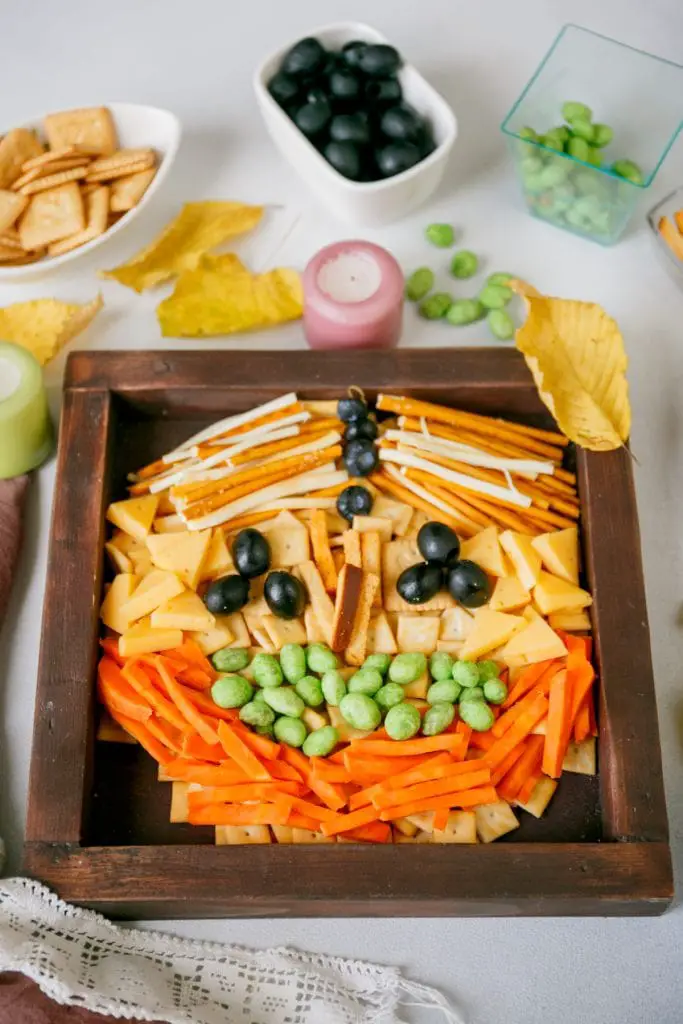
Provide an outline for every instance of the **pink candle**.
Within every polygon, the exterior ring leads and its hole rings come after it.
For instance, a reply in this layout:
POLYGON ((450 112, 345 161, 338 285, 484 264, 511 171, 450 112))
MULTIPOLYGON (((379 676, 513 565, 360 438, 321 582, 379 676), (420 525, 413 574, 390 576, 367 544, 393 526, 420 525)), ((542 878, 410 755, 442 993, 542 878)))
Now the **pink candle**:
POLYGON ((303 273, 304 303, 304 330, 310 347, 316 349, 387 348, 397 345, 401 334, 404 280, 400 266, 389 252, 377 245, 362 240, 349 240, 327 246, 311 259, 303 273))

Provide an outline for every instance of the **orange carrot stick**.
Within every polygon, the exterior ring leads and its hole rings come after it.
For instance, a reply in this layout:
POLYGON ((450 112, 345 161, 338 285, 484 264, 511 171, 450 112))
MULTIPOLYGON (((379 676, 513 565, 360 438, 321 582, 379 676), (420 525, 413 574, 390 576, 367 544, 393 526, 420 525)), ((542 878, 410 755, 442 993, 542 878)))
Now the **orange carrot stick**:
POLYGON ((183 670, 178 675, 178 680, 184 685, 201 691, 209 689, 214 681, 213 676, 194 666, 191 666, 183 670))
POLYGON ((342 815, 336 815, 334 820, 327 820, 322 822, 320 829, 324 835, 330 836, 342 833, 376 822, 379 816, 377 811, 374 807, 370 806, 342 815))
POLYGON ((572 724, 575 719, 580 707, 584 704, 590 692, 595 677, 595 673, 592 665, 585 657, 584 649, 573 647, 569 652, 566 662, 572 693, 572 699, 570 713, 572 724))
POLYGON ((126 660, 124 657, 119 654, 118 639, 114 639, 113 637, 108 637, 100 640, 100 645, 107 656, 111 658, 120 666, 124 665, 126 660))
POLYGON ((591 733, 591 714, 592 698, 590 693, 579 709, 574 721, 574 726, 573 730, 574 738, 577 743, 583 742, 591 733))
POLYGON ((188 793, 188 806, 192 809, 216 803, 245 803, 262 800, 266 802, 273 802, 281 794, 296 795, 295 789, 301 788, 300 784, 279 782, 261 783, 250 783, 213 787, 188 793))
POLYGON ((212 762, 217 764, 223 762, 226 756, 223 748, 220 743, 214 744, 207 744, 198 734, 192 733, 184 736, 182 743, 182 754, 186 757, 190 758, 194 760, 212 762))
POLYGON ((571 710, 572 706, 572 677, 566 669, 555 674, 550 687, 548 717, 542 763, 543 773, 553 778, 558 778, 562 771, 562 765, 570 737, 572 724, 571 710))
POLYGON ((526 750, 524 742, 513 749, 491 774, 491 782, 496 788, 502 779, 519 760, 523 755, 526 750))
POLYGON ((212 680, 216 679, 217 674, 213 666, 209 660, 204 654, 195 640, 188 636, 181 645, 173 649, 169 652, 171 656, 180 658, 209 675, 212 680))
POLYGON ((213 700, 209 694, 201 691, 196 691, 188 688, 185 694, 188 699, 205 715, 226 721, 235 722, 238 720, 238 712, 234 709, 225 709, 218 706, 213 700))
POLYGON ((152 712, 149 702, 139 695, 130 685, 122 674, 121 670, 114 660, 106 656, 101 658, 98 667, 98 687, 101 700, 109 710, 114 709, 128 718, 145 723, 151 716, 152 712))
POLYGON ((302 753, 295 748, 283 745, 281 757, 300 773, 310 788, 329 809, 336 811, 347 804, 347 797, 340 786, 326 781, 316 776, 311 769, 309 761, 302 753))
MULTIPOLYGON (((409 759, 418 763, 388 777, 383 775, 378 782, 374 783, 354 794, 349 801, 349 810, 355 810, 370 803, 375 795, 383 791, 393 788, 397 788, 430 779, 442 777, 436 774, 439 767, 450 769, 455 768, 460 770, 460 762, 456 766, 448 752, 440 752, 427 759, 409 759)), ((398 767, 397 759, 386 759, 392 762, 398 767)))
POLYGON ((209 787, 247 783, 251 782, 250 777, 240 768, 236 764, 227 762, 221 765, 209 765, 193 762, 185 758, 177 758, 165 766, 168 774, 173 778, 182 781, 190 782, 209 787))
POLYGON ((518 797, 520 791, 529 776, 540 771, 544 742, 544 737, 532 734, 526 739, 522 754, 496 787, 500 797, 511 802, 518 797))
POLYGON ((433 831, 443 831, 447 828, 450 810, 445 807, 434 812, 432 824, 433 831))
POLYGON ((143 666, 134 659, 129 659, 122 669, 122 673, 133 689, 148 700, 157 715, 185 734, 191 732, 191 727, 179 712, 175 705, 158 691, 145 671, 143 666))
POLYGON ((303 783, 304 779, 296 769, 282 760, 270 760, 263 757, 262 762, 269 772, 273 779, 279 779, 285 781, 291 781, 303 783))
POLYGON ((546 696, 550 691, 552 680, 557 673, 565 670, 552 665, 537 681, 533 688, 522 698, 499 717, 491 728, 491 734, 497 739, 503 736, 533 702, 539 694, 546 696))
POLYGON ((443 778, 393 790, 383 790, 373 796, 372 803, 378 809, 399 805, 455 793, 459 793, 482 786, 486 786, 491 783, 491 772, 487 765, 480 769, 460 776, 443 778))
POLYGON ((551 661, 543 661, 531 665, 522 672, 510 690, 502 705, 502 709, 506 709, 514 704, 522 697, 532 689, 545 672, 555 662, 551 661))
POLYGON ((169 696, 187 722, 192 726, 206 743, 213 744, 218 742, 218 734, 213 727, 186 696, 181 686, 170 674, 161 660, 158 657, 155 661, 155 666, 164 683, 169 696))
POLYGON ((424 811, 436 811, 446 808, 467 808, 496 802, 498 798, 495 788, 490 785, 465 791, 416 801, 411 803, 385 808, 379 814, 380 820, 387 821, 420 813, 424 811))
POLYGON ((217 727, 218 738, 227 755, 254 781, 272 781, 271 775, 259 759, 245 743, 239 734, 230 725, 220 720, 217 727))
POLYGON ((395 757, 419 755, 444 750, 452 751, 457 750, 463 745, 463 737, 456 733, 443 733, 438 735, 403 741, 385 740, 375 740, 371 738, 365 738, 351 741, 351 747, 362 756, 366 754, 395 757))
POLYGON ((540 693, 524 712, 513 724, 503 737, 497 739, 495 743, 486 754, 484 759, 493 771, 498 767, 512 750, 522 742, 538 722, 542 718, 548 713, 548 700, 540 693))
POLYGON ((343 762, 350 774, 357 780, 358 774, 371 775, 377 775, 379 779, 399 771, 417 767, 425 761, 423 756, 404 757, 399 760, 395 757, 381 757, 362 754, 358 749, 349 746, 342 751, 343 762))
POLYGON ((182 743, 183 735, 171 726, 153 714, 145 724, 150 733, 170 750, 176 754, 183 755, 182 743))
MULTIPOLYGON (((482 762, 478 760, 462 761, 454 762, 447 752, 442 752, 425 759, 420 766, 410 769, 386 779, 379 783, 377 788, 383 791, 392 791, 424 782, 467 775, 482 768, 482 762)), ((488 772, 488 766, 485 767, 488 772)))
POLYGON ((174 759, 172 752, 155 738, 149 731, 143 723, 126 717, 111 707, 110 713, 117 723, 136 739, 141 746, 160 764, 165 765, 174 759))
POLYGON ((345 838, 361 842, 390 843, 392 837, 391 828, 388 824, 377 821, 353 829, 345 833, 345 838))
POLYGON ((293 828, 305 829, 312 832, 320 832, 320 821, 309 817, 292 809, 286 824, 293 828))
POLYGON ((252 732, 237 720, 232 727, 234 732, 238 734, 247 747, 262 760, 265 759, 276 760, 280 755, 281 749, 280 745, 267 737, 252 732))
POLYGON ((314 757, 310 759, 311 769, 314 774, 325 781, 333 783, 350 783, 354 780, 351 774, 344 766, 336 765, 328 765, 323 758, 314 757))
POLYGON ((335 811, 299 797, 294 797, 292 803, 293 810, 303 814, 316 821, 336 821, 340 815, 335 811))
POLYGON ((240 826, 245 825, 286 825, 292 808, 287 797, 282 797, 280 802, 265 803, 257 805, 251 805, 211 804, 188 813, 188 821, 192 824, 240 826))
POLYGON ((484 732, 473 731, 470 742, 470 746, 474 749, 486 752, 492 747, 495 742, 495 738, 490 729, 484 732))
POLYGON ((543 774, 539 769, 531 774, 523 784, 517 796, 516 801, 519 804, 526 804, 530 800, 534 790, 539 781, 543 778, 543 774))

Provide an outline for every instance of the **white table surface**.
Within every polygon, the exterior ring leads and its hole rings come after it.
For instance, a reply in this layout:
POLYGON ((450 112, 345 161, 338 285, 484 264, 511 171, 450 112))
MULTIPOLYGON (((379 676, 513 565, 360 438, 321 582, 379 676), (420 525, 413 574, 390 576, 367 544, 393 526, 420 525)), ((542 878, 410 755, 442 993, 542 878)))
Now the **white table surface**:
MULTIPOLYGON (((321 23, 355 18, 372 22, 390 37, 451 101, 460 120, 460 135, 445 184, 429 206, 402 223, 365 234, 392 249, 406 269, 442 258, 421 239, 424 224, 441 219, 456 224, 462 243, 486 255, 489 269, 512 269, 547 293, 598 301, 620 322, 629 354, 637 485, 672 841, 679 869, 683 866, 681 611, 683 472, 682 332, 683 296, 654 259, 642 217, 615 249, 605 249, 530 219, 519 203, 498 125, 563 22, 577 22, 673 60, 683 59, 683 6, 679 0, 573 0, 499 0, 467 4, 459 0, 249 0, 248 4, 225 0, 117 0, 116 4, 73 0, 22 6, 0 0, 2 51, 0 124, 4 129, 45 111, 116 100, 154 104, 176 111, 185 126, 184 145, 170 183, 133 228, 64 272, 16 287, 0 286, 0 304, 45 295, 85 301, 101 287, 107 307, 77 345, 91 350, 121 348, 302 348, 299 324, 261 335, 203 343, 162 341, 154 315, 157 295, 138 296, 112 282, 98 282, 94 272, 135 252, 184 200, 211 197, 286 204, 300 215, 294 232, 277 257, 299 267, 320 245, 349 235, 317 205, 275 152, 260 121, 249 83, 254 65, 265 52, 321 23)), ((162 925, 184 935, 262 946, 279 943, 400 965, 414 977, 444 988, 473 1022, 520 1024, 579 1021, 588 1024, 671 1024, 683 1020, 683 912, 676 908, 662 919, 384 920, 185 921, 162 925)), ((34 477, 27 513, 27 538, 9 615, 0 642, 0 812, 12 868, 18 868, 23 828, 54 467, 54 460, 34 477)), ((403 345, 488 344, 481 327, 458 330, 419 321, 409 313, 403 345)), ((683 138, 671 153, 651 193, 658 197, 683 180, 683 138)), ((59 356, 45 373, 56 413, 65 355, 59 356)))

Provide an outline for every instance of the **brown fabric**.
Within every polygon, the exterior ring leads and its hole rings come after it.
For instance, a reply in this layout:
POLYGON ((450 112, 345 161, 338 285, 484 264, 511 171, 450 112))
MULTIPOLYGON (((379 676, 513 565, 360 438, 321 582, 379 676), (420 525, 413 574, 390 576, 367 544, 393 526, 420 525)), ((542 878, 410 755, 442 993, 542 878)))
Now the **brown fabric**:
POLYGON ((7 480, 0 480, 0 629, 8 606, 11 585, 20 547, 25 494, 29 478, 27 474, 7 480))
MULTIPOLYGON (((77 1007, 58 1005, 45 996, 34 982, 17 973, 6 972, 0 975, 0 1024, 111 1024, 112 1018, 77 1007)), ((130 1024, 140 1024, 140 1022, 130 1018, 130 1024)))

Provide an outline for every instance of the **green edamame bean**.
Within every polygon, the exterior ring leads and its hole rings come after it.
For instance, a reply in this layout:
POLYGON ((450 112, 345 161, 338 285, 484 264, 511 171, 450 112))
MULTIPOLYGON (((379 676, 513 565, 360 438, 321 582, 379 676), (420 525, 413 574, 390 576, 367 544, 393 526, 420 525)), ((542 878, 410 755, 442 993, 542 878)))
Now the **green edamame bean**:
POLYGON ((260 735, 264 735, 271 739, 275 738, 274 730, 273 726, 252 726, 252 728, 256 733, 260 735))
POLYGON ((450 266, 450 270, 452 275, 457 278, 462 279, 468 278, 477 273, 479 262, 477 256, 472 251, 466 250, 462 250, 454 255, 450 266))
POLYGON ((390 682, 385 684, 378 690, 374 696, 375 701, 383 711, 387 711, 392 707, 403 702, 404 698, 403 688, 400 684, 390 682))
POLYGON ((248 650, 241 648, 223 648, 213 654, 211 661, 218 672, 238 672, 246 667, 249 663, 250 658, 248 650))
POLYGON ((277 686, 279 687, 269 687, 264 692, 264 697, 266 702, 273 710, 279 714, 293 718, 299 718, 305 709, 305 705, 303 700, 295 690, 291 687, 277 686))
POLYGON ((307 732, 305 724, 300 719, 295 717, 282 716, 275 720, 273 728, 274 737, 278 741, 293 747, 301 747, 307 736, 307 732))
POLYGON ((363 731, 373 731, 381 722, 381 713, 378 705, 371 697, 360 693, 347 693, 340 702, 339 707, 341 714, 351 727, 363 731))
POLYGON ((583 138, 577 137, 572 137, 567 144, 566 150, 569 155, 576 159, 584 162, 588 162, 591 148, 588 143, 583 138))
POLYGON ((564 151, 564 143, 558 136, 548 133, 546 133, 540 137, 539 142, 546 148, 560 153, 564 151))
POLYGON ((574 138, 581 138, 590 144, 593 142, 594 134, 594 128, 591 122, 583 118, 576 118, 571 123, 571 133, 574 138))
POLYGON ((280 651, 280 665, 285 678, 290 684, 295 684, 305 676, 307 668, 306 661, 306 655, 304 649, 301 645, 294 643, 289 643, 284 645, 280 651))
POLYGON ((508 286, 510 281, 514 280, 515 275, 505 272, 494 272, 487 277, 486 282, 488 284, 508 286))
POLYGON ((279 687, 283 681, 283 675, 282 670, 278 661, 273 655, 261 652, 255 655, 250 667, 254 677, 255 682, 260 686, 265 688, 272 687, 279 687))
POLYGON ((498 678, 500 670, 498 664, 492 660, 483 660, 476 664, 479 682, 482 686, 486 681, 498 678))
POLYGON ((452 679, 453 658, 448 652, 442 651, 435 651, 430 658, 429 667, 432 678, 436 681, 444 680, 448 680, 452 679))
POLYGON ((341 674, 338 670, 331 670, 324 674, 321 681, 321 686, 323 695, 327 703, 332 706, 339 706, 340 702, 347 692, 346 682, 341 674))
POLYGON ((383 683, 382 675, 376 670, 363 668, 357 672, 349 679, 347 684, 349 693, 362 693, 372 697, 382 687, 383 683))
POLYGON ((363 669, 372 669, 377 671, 383 676, 385 676, 391 662, 391 657, 389 654, 379 653, 375 653, 368 656, 362 666, 363 669))
POLYGON ((636 185, 642 185, 644 181, 643 173, 636 163, 627 159, 623 159, 614 162, 611 167, 612 172, 620 177, 625 179, 636 185))
POLYGON ((455 236, 454 229, 450 224, 434 223, 428 226, 425 231, 426 238, 433 244, 438 247, 448 247, 454 244, 455 236))
POLYGON ((240 707, 250 701, 253 693, 253 688, 243 676, 237 675, 223 675, 216 680, 211 688, 211 695, 214 703, 223 708, 233 708, 240 707))
POLYGON ((485 700, 483 688, 477 685, 478 686, 463 689, 460 696, 460 704, 464 701, 481 701, 485 700))
POLYGON ((478 299, 481 304, 488 309, 502 309, 511 300, 513 293, 511 289, 505 285, 486 284, 479 294, 478 299))
POLYGON ((436 702, 426 711, 422 721, 422 733, 426 736, 436 735, 444 731, 451 723, 455 716, 455 709, 453 704, 449 702, 436 702))
POLYGON ((488 325, 493 335, 499 340, 509 340, 513 338, 515 334, 515 324, 508 312, 502 309, 494 309, 489 311, 487 318, 488 325))
POLYGON ((599 167, 602 165, 602 154, 598 149, 593 147, 589 147, 588 161, 592 166, 599 167))
POLYGON ((389 709, 385 718, 384 727, 389 737, 394 740, 398 741, 410 739, 419 731, 422 721, 418 709, 405 701, 389 709))
POLYGON ((264 695, 265 691, 259 688, 260 689, 256 689, 252 698, 252 702, 254 702, 266 704, 264 695))
POLYGON ((240 720, 249 725, 255 727, 268 728, 272 726, 275 720, 275 713, 265 702, 253 700, 243 705, 240 709, 239 716, 240 720))
POLYGON ((607 201, 609 197, 609 186, 602 180, 601 176, 590 170, 582 169, 574 174, 572 180, 573 184, 577 191, 585 195, 594 195, 598 198, 607 201))
POLYGON ((506 699, 508 692, 507 686, 499 679, 490 679, 483 683, 483 691, 485 699, 489 702, 495 704, 501 704, 506 699))
POLYGON ((540 173, 539 177, 546 188, 552 188, 563 183, 566 179, 571 169, 569 162, 562 159, 557 158, 552 162, 548 163, 540 173))
POLYGON ((592 110, 585 104, 575 101, 566 101, 561 108, 562 117, 571 125, 576 118, 586 120, 590 122, 592 119, 592 110))
POLYGON ((532 174, 531 173, 523 175, 523 181, 526 192, 534 195, 543 191, 545 187, 541 179, 540 172, 532 174))
POLYGON ((539 173, 544 168, 544 163, 542 159, 534 154, 526 157, 520 162, 521 173, 531 175, 539 173))
POLYGON ((572 185, 564 184, 557 187, 553 193, 553 211, 558 214, 563 212, 571 206, 575 198, 575 192, 572 185))
POLYGON ((422 267, 412 273, 405 282, 405 295, 408 300, 417 302, 424 298, 434 286, 434 273, 430 268, 422 267))
POLYGON ((338 658, 325 643, 315 643, 308 646, 306 650, 306 658, 309 670, 321 674, 338 668, 338 658))
POLYGON ((324 757, 331 754, 338 742, 338 732, 336 728, 332 726, 324 726, 311 732, 306 738, 303 744, 303 752, 306 756, 313 757, 324 757))
POLYGON ((608 125, 600 123, 593 124, 593 136, 592 145, 597 148, 601 149, 606 147, 612 141, 614 134, 613 129, 608 125))
POLYGON ((558 125, 548 130, 545 134, 547 136, 558 139, 561 143, 566 143, 570 136, 570 132, 566 125, 558 125))
POLYGON ((295 684, 295 691, 309 707, 317 707, 324 703, 324 699, 321 682, 316 676, 306 675, 295 684))
POLYGON ((519 138, 525 141, 532 142, 538 141, 538 136, 535 130, 528 126, 524 126, 518 131, 519 138))
POLYGON ((402 685, 407 685, 415 681, 421 675, 425 672, 427 665, 426 656, 422 653, 403 653, 396 656, 390 665, 388 674, 391 682, 399 683, 402 685))
POLYGON ((476 686, 479 681, 479 673, 476 663, 465 660, 460 660, 454 663, 452 670, 452 677, 456 683, 463 687, 467 688, 476 686))
POLYGON ((461 686, 451 678, 438 680, 429 687, 426 698, 430 704, 446 702, 455 703, 460 697, 462 690, 461 686))
POLYGON ((434 293, 421 301, 418 308, 419 313, 423 318, 430 319, 440 319, 446 314, 452 303, 452 296, 446 293, 434 293))
POLYGON ((455 326, 460 326, 467 325, 481 319, 485 313, 484 306, 476 299, 457 299, 450 306, 446 314, 446 318, 449 323, 455 326))
POLYGON ((460 718, 474 730, 484 732, 491 728, 495 720, 493 713, 486 701, 476 700, 474 701, 464 701, 460 703, 459 708, 460 718))

